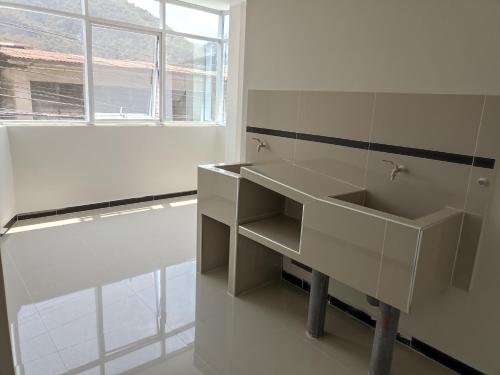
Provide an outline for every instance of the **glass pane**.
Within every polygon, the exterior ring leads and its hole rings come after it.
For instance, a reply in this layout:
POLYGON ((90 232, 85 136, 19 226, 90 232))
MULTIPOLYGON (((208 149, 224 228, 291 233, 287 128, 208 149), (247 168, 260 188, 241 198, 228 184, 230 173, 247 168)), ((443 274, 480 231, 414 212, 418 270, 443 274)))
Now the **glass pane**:
POLYGON ((219 37, 219 16, 216 14, 166 3, 165 10, 165 20, 167 29, 173 30, 179 32, 186 33, 208 37, 217 38, 219 37))
POLYGON ((81 21, 64 17, 54 16, 41 13, 10 9, 0 7, 0 34, 2 38, 0 45, 0 118, 11 120, 85 120, 84 88, 83 26, 81 21))
POLYGON ((93 27, 93 60, 94 82, 94 102, 96 118, 101 119, 158 119, 158 80, 157 57, 158 38, 156 36, 139 33, 99 27, 93 27))
POLYGON ((228 40, 229 39, 230 21, 229 15, 225 15, 224 18, 224 29, 223 38, 224 40, 228 40))
POLYGON ((223 114, 222 119, 223 123, 227 123, 227 106, 228 90, 227 92, 228 86, 228 65, 229 51, 229 47, 227 42, 225 42, 223 48, 223 91, 224 95, 223 102, 223 114))
POLYGON ((77 13, 82 13, 82 6, 80 0, 62 0, 64 1, 58 0, 6 0, 11 3, 33 6, 36 6, 42 8, 52 9, 62 11, 77 13))
POLYGON ((89 0, 89 11, 91 16, 135 24, 144 26, 160 28, 159 13, 160 13, 159 2, 155 0, 89 0))
MULTIPOLYGON (((156 336, 159 332, 158 317, 160 316, 150 308, 150 303, 156 306, 159 302, 154 292, 160 287, 155 279, 155 272, 141 275, 140 276, 105 285, 102 288, 102 296, 104 348, 107 353, 116 352, 121 348, 131 348, 142 340, 156 336)), ((112 374, 121 374, 122 372, 117 372, 113 371, 112 374)))
POLYGON ((217 43, 172 36, 166 36, 166 66, 165 78, 166 86, 165 101, 166 121, 215 121, 216 89, 217 43))

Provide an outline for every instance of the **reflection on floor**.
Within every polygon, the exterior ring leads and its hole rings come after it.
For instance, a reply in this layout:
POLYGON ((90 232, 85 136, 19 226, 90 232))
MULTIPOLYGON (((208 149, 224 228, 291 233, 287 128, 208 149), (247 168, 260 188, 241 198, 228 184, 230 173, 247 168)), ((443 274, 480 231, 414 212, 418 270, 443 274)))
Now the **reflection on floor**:
MULTIPOLYGON (((328 310, 327 329, 330 334, 321 340, 310 340, 304 335, 308 296, 284 283, 277 283, 237 299, 226 294, 227 271, 223 270, 207 275, 196 275, 195 250, 196 200, 190 197, 156 202, 152 205, 143 204, 87 212, 83 215, 69 215, 21 222, 2 244, 9 314, 17 374, 100 374, 222 374, 226 375, 263 374, 366 374, 372 334, 372 330, 333 308, 328 310)), ((394 374, 449 374, 449 370, 398 344, 395 356, 394 374)))

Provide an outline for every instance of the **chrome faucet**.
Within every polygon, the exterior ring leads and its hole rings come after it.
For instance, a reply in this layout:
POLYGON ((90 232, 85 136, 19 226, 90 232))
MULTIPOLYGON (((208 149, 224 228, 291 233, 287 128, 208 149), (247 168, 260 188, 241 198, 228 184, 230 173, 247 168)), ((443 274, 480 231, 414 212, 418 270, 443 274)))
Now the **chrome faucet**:
POLYGON ((262 148, 266 148, 267 146, 268 145, 259 138, 254 137, 251 139, 257 142, 257 152, 260 152, 262 148))
POLYGON ((393 170, 391 171, 390 178, 391 181, 394 181, 398 173, 403 172, 406 170, 406 167, 403 165, 396 164, 394 161, 390 160, 382 160, 383 162, 391 164, 393 166, 393 170))

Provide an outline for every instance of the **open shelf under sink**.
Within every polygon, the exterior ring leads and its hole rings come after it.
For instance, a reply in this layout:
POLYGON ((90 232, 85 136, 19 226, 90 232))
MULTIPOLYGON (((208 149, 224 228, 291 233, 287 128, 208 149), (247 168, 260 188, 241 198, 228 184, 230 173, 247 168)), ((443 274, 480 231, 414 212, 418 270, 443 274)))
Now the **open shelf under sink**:
POLYGON ((300 220, 284 215, 276 215, 260 220, 240 225, 239 233, 253 240, 281 252, 280 250, 285 250, 299 252, 300 246, 300 238, 301 224, 300 220))

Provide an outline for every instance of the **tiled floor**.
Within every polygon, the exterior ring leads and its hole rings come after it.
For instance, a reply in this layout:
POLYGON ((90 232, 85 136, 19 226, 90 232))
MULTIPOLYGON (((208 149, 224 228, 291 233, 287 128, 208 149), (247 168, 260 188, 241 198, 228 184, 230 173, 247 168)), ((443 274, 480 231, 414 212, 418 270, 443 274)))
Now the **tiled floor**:
MULTIPOLYGON (((134 205, 22 222, 3 240, 2 249, 14 353, 18 374, 133 374, 164 375, 218 374, 223 375, 366 374, 372 336, 372 329, 329 306, 327 321, 328 336, 320 340, 310 340, 305 335, 305 320, 307 308, 307 295, 283 282, 272 285, 236 299, 226 294, 226 274, 224 270, 207 275, 195 275, 195 244, 196 202, 193 196, 145 204, 134 205)), ((449 370, 399 344, 396 346, 393 374, 450 374, 449 370)))

